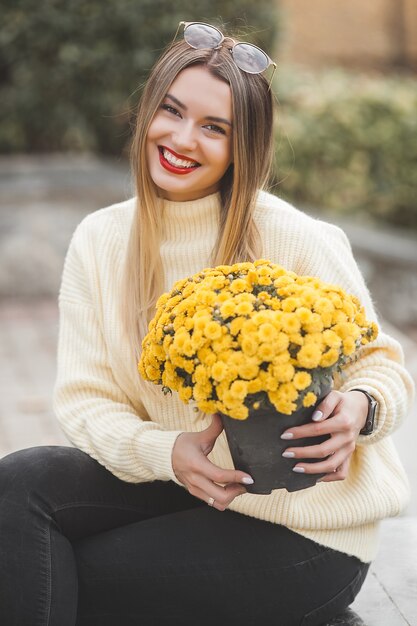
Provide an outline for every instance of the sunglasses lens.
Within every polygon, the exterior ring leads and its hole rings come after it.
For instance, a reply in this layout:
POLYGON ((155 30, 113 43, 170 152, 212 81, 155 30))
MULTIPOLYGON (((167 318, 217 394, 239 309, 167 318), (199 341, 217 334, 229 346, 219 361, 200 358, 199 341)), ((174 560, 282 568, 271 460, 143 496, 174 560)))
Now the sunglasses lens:
POLYGON ((250 73, 262 73, 269 65, 269 60, 265 53, 262 50, 251 44, 243 43, 237 43, 233 49, 233 57, 236 64, 243 71, 250 73))
POLYGON ((184 31, 184 38, 188 45, 196 49, 203 49, 207 48, 209 49, 216 48, 221 42, 223 38, 222 34, 216 28, 206 24, 200 23, 195 23, 187 26, 184 31))

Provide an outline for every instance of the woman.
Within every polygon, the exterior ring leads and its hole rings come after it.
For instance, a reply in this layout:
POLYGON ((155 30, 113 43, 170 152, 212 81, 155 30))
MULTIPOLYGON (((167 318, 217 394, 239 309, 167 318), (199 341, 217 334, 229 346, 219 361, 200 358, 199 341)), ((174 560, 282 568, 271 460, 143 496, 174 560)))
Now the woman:
POLYGON ((177 280, 211 265, 266 258, 301 274, 316 275, 357 295, 365 306, 368 319, 375 319, 373 306, 344 234, 337 227, 311 218, 262 190, 266 183, 272 156, 272 95, 263 73, 271 59, 254 47, 239 48, 208 25, 185 24, 184 40, 171 45, 154 67, 143 93, 132 150, 137 197, 91 214, 77 228, 67 254, 60 296, 60 331, 55 405, 57 416, 74 447, 41 447, 17 452, 0 460, 0 623, 9 625, 90 626, 189 624, 292 625, 321 624, 349 606, 360 588, 376 551, 378 520, 399 513, 408 499, 408 484, 389 436, 404 417, 413 392, 412 381, 403 368, 401 348, 383 332, 335 382, 335 389, 321 402, 311 424, 284 432, 289 458, 300 456, 290 441, 306 436, 331 435, 327 442, 303 449, 302 457, 317 459, 316 465, 299 462, 294 470, 327 474, 316 487, 293 493, 277 490, 264 497, 245 493, 253 478, 233 469, 218 417, 194 414, 190 407, 139 379, 136 366, 142 340, 158 296, 177 280))

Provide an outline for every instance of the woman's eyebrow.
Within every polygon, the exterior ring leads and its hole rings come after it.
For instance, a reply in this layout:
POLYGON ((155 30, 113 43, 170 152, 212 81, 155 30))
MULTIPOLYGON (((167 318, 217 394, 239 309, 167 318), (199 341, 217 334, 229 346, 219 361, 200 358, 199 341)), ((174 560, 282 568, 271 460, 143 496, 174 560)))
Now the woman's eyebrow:
MULTIPOLYGON (((204 119, 211 121, 225 124, 231 127, 232 127, 232 123, 228 120, 224 118, 213 116, 206 116, 206 118, 204 119)), ((186 111, 188 110, 187 106, 180 101, 174 96, 171 94, 167 93, 165 97, 169 99, 175 103, 175 104, 183 110, 186 111)))
POLYGON ((168 93, 167 93, 165 97, 170 99, 171 100, 181 108, 186 111, 187 110, 187 106, 182 103, 174 96, 168 93))
POLYGON ((212 116, 208 116, 204 119, 211 121, 222 123, 232 127, 232 123, 228 120, 224 118, 212 116))

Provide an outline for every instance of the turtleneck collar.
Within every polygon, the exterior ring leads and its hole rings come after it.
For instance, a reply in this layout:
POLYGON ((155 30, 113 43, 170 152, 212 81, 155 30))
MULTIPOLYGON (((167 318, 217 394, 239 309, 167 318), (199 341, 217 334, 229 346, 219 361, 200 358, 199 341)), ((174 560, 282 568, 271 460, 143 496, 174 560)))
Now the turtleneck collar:
POLYGON ((207 234, 214 229, 218 229, 220 210, 220 191, 200 199, 182 202, 178 202, 162 199, 162 203, 164 232, 164 237, 171 239, 177 235, 184 236, 185 232, 199 226, 207 229, 207 234))

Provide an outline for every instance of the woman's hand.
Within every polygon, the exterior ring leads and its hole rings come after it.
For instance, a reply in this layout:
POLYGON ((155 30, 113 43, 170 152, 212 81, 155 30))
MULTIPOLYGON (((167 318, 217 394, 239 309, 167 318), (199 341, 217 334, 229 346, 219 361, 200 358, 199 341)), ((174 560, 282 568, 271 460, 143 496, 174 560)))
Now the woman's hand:
POLYGON ((214 414, 211 425, 206 429, 198 433, 185 432, 178 436, 174 445, 172 456, 172 466, 179 481, 185 485, 190 494, 208 503, 220 511, 224 511, 234 498, 246 492, 244 484, 252 484, 253 480, 249 475, 237 470, 227 470, 218 467, 208 460, 207 456, 211 451, 217 438, 223 430, 220 415, 214 414))
POLYGON ((360 431, 364 427, 368 411, 368 400, 363 393, 355 391, 341 393, 334 390, 329 393, 318 406, 313 416, 313 422, 299 427, 290 428, 281 435, 281 439, 295 440, 300 438, 324 435, 330 435, 329 439, 318 445, 294 448, 288 447, 282 455, 289 458, 296 458, 326 459, 312 463, 299 463, 294 467, 294 471, 307 474, 324 473, 328 474, 319 480, 325 482, 344 480, 347 476, 351 458, 356 446, 356 441, 360 431))

